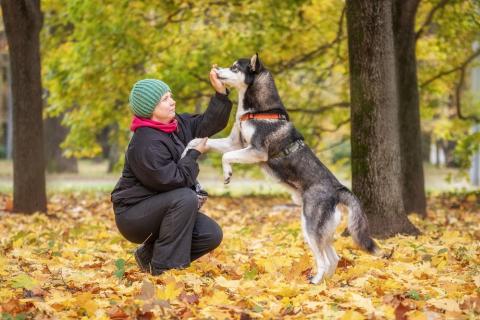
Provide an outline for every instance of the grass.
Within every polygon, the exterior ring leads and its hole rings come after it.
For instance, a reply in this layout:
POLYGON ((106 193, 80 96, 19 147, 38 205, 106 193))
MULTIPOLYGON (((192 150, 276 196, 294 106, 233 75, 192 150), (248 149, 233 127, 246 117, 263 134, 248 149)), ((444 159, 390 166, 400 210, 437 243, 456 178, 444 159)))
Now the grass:
MULTIPOLYGON (((199 180, 207 191, 212 195, 234 196, 257 195, 270 195, 287 194, 288 190, 270 177, 264 177, 258 166, 234 165, 234 175, 231 184, 224 186, 221 169, 212 165, 205 161, 201 165, 199 180)), ((79 173, 47 174, 47 192, 52 193, 67 191, 87 191, 110 192, 122 173, 107 173, 107 161, 79 160, 79 173)), ((426 191, 430 193, 434 193, 449 191, 465 191, 479 189, 469 183, 468 177, 463 176, 459 170, 450 168, 440 168, 426 163, 425 168, 426 191)), ((0 192, 11 193, 13 186, 13 171, 12 160, 0 160, 0 192)), ((348 170, 332 167, 332 172, 346 185, 350 187, 351 183, 348 170)))

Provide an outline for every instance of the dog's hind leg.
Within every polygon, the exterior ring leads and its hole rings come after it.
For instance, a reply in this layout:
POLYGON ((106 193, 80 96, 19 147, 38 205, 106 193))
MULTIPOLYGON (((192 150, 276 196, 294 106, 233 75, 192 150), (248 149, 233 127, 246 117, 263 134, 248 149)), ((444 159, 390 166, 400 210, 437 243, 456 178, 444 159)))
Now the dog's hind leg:
POLYGON ((304 235, 305 239, 312 251, 315 259, 317 274, 311 278, 310 282, 314 284, 318 284, 323 278, 325 274, 330 268, 330 263, 319 235, 315 232, 315 228, 311 228, 312 226, 307 226, 307 219, 304 213, 302 213, 302 228, 304 235))
POLYGON ((325 248, 325 253, 330 263, 330 267, 326 274, 329 277, 333 276, 336 270, 338 263, 338 262, 340 259, 337 254, 332 244, 330 243, 331 244, 327 244, 325 248))
POLYGON ((325 253, 330 263, 330 267, 327 272, 327 276, 332 277, 335 272, 337 266, 340 259, 337 254, 333 245, 333 240, 335 231, 340 222, 341 218, 341 214, 337 207, 332 217, 326 225, 325 232, 327 240, 325 247, 325 253))

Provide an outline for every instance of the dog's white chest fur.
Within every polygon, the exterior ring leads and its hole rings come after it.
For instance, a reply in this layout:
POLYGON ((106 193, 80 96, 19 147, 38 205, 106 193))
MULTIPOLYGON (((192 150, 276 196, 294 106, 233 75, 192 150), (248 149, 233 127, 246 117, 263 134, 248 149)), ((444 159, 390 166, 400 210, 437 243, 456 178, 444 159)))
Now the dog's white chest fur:
POLYGON ((240 129, 242 141, 243 145, 249 145, 251 142, 251 140, 255 131, 255 127, 251 122, 247 120, 248 121, 241 121, 240 124, 240 129))

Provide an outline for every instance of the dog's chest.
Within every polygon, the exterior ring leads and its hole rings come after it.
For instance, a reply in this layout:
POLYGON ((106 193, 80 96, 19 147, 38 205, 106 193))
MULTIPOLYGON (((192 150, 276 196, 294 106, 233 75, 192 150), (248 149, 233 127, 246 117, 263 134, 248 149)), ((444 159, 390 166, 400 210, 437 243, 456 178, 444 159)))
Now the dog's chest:
POLYGON ((246 145, 250 144, 255 131, 255 127, 251 122, 247 121, 241 121, 240 123, 240 127, 241 139, 243 144, 246 145))

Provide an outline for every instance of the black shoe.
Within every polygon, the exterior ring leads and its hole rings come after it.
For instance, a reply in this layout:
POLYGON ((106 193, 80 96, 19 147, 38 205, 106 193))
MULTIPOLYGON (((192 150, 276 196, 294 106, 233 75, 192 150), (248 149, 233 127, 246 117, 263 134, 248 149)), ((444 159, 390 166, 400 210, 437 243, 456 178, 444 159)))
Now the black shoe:
POLYGON ((153 276, 158 276, 162 274, 166 271, 167 271, 167 269, 163 269, 155 267, 150 264, 151 269, 150 272, 153 276))
POLYGON ((153 251, 153 244, 142 244, 135 250, 134 255, 136 261, 141 271, 146 272, 151 272, 151 262, 153 251))

